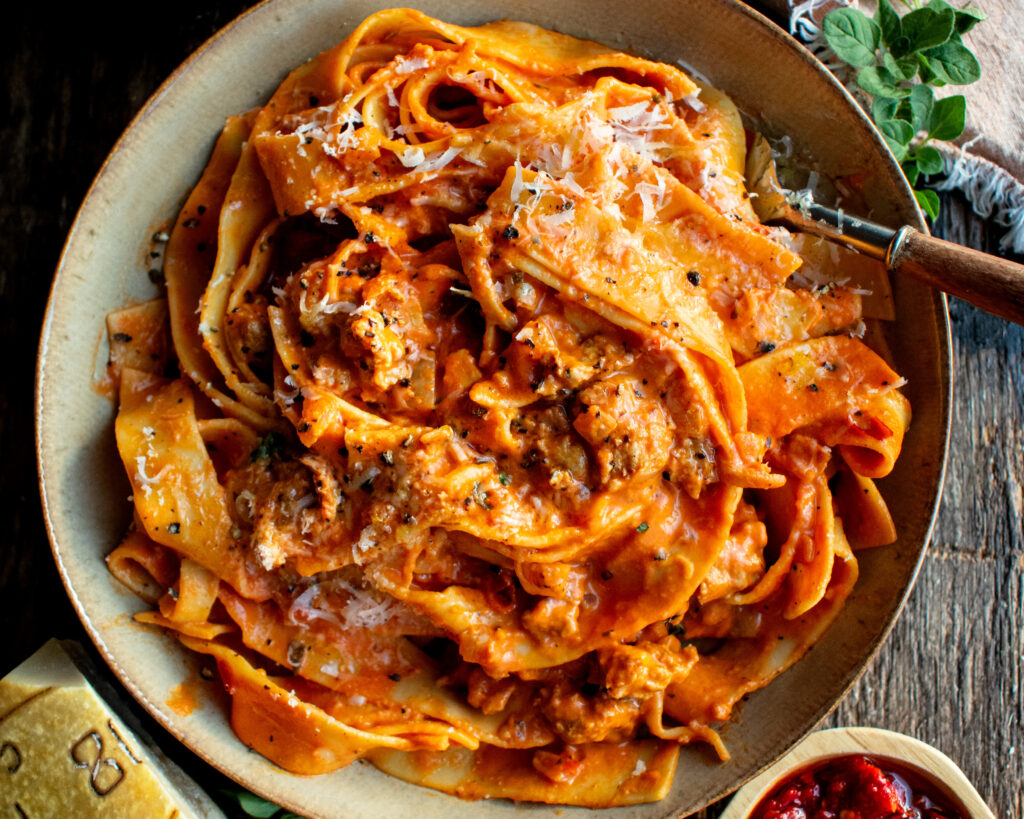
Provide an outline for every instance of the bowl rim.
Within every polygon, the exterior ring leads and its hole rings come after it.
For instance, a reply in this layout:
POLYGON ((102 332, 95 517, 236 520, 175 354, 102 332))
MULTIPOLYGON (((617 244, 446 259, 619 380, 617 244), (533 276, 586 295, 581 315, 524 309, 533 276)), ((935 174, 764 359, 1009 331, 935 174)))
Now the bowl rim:
POLYGON ((968 819, 996 819, 991 810, 959 766, 950 757, 930 744, 909 735, 876 727, 852 726, 827 729, 811 733, 788 753, 738 790, 718 819, 748 819, 761 800, 787 776, 809 765, 846 756, 863 756, 897 762, 934 779, 939 786, 952 794, 968 812, 968 819))
MULTIPOLYGON (((72 585, 69 571, 58 544, 56 528, 51 512, 43 447, 44 387, 48 352, 54 327, 54 308, 72 247, 76 244, 87 205, 109 172, 113 158, 132 142, 140 125, 159 107, 174 85, 217 49, 230 46, 240 32, 240 25, 251 17, 273 13, 275 7, 292 5, 298 0, 261 0, 233 18, 196 48, 157 88, 128 123, 104 159, 82 199, 59 256, 47 300, 37 351, 34 397, 35 422, 34 427, 38 485, 48 541, 61 581, 78 617, 102 657, 120 682, 160 725, 206 763, 236 781, 243 775, 232 771, 152 701, 121 665, 87 612, 85 605, 72 585)), ((918 554, 892 614, 856 667, 848 670, 841 682, 836 683, 837 697, 819 709, 785 741, 779 741, 780 757, 785 757, 828 716, 863 675, 888 638, 916 582, 933 534, 941 502, 946 474, 951 429, 953 385, 952 344, 947 298, 943 292, 932 291, 937 323, 936 329, 938 384, 938 421, 942 441, 936 460, 933 484, 929 489, 929 510, 918 554)), ((855 117, 859 119, 898 188, 902 186, 908 202, 915 202, 911 189, 879 131, 851 94, 803 44, 760 12, 738 0, 708 0, 753 20, 765 36, 785 45, 839 94, 855 117)), ((742 784, 758 777, 775 763, 771 759, 738 780, 742 784)), ((738 786, 734 784, 714 792, 707 805, 724 798, 738 786)), ((915 201, 916 227, 928 233, 922 210, 915 201)), ((284 799, 279 802, 284 807, 299 810, 303 808, 284 799)), ((243 780, 245 786, 260 793, 259 784, 243 780)), ((415 7, 416 2, 394 4, 415 7)))

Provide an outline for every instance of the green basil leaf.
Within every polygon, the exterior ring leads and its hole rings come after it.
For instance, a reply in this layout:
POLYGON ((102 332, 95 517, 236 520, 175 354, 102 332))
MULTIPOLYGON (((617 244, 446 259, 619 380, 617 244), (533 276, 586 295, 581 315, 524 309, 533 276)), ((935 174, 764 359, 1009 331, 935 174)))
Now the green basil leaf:
POLYGON ((925 213, 934 221, 938 217, 939 211, 939 197, 933 190, 915 190, 914 194, 918 204, 925 213))
POLYGON ((970 50, 960 42, 951 41, 922 53, 927 59, 929 68, 940 81, 955 85, 965 85, 977 81, 981 75, 981 68, 977 59, 970 50))
POLYGON ((976 7, 969 7, 955 10, 955 22, 956 30, 961 34, 967 33, 978 23, 988 19, 988 15, 976 7))
POLYGON ((895 98, 879 96, 875 98, 872 104, 872 117, 875 122, 880 122, 886 120, 897 118, 897 111, 901 104, 900 100, 895 98))
POLYGON ((880 96, 901 99, 910 95, 910 89, 901 87, 896 84, 897 80, 887 68, 873 66, 861 69, 857 76, 857 83, 865 91, 877 97, 880 96))
MULTIPOLYGON (((937 11, 931 8, 926 7, 913 10, 901 19, 901 33, 910 40, 910 49, 908 53, 923 51, 946 43, 954 34, 955 13, 952 9, 937 11)), ((906 56, 902 53, 894 52, 895 57, 906 56)))
POLYGON ((965 121, 966 103, 964 96, 957 95, 938 100, 934 104, 929 119, 927 127, 929 138, 946 141, 954 139, 962 133, 965 121))
POLYGON ((929 0, 926 7, 935 11, 938 12, 949 10, 953 10, 953 6, 945 0, 929 0))
POLYGON ((884 136, 904 146, 908 145, 913 138, 915 133, 910 123, 899 119, 893 119, 878 123, 878 128, 884 136))
POLYGON ((881 36, 881 30, 877 24, 861 12, 851 8, 841 8, 829 12, 824 18, 822 30, 828 44, 840 59, 856 67, 872 66, 876 61, 875 52, 878 47, 881 36))
POLYGON ((932 175, 942 173, 944 169, 944 163, 941 155, 937 149, 929 145, 924 145, 915 152, 914 157, 918 168, 921 174, 928 175, 932 175))
POLYGON ((911 187, 912 187, 916 184, 919 174, 918 166, 914 160, 907 160, 902 163, 901 167, 911 187))
POLYGON ((910 120, 915 132, 928 128, 934 102, 934 95, 932 89, 924 84, 917 84, 912 88, 909 96, 904 104, 910 109, 910 120))
POLYGON ((887 45, 891 47, 894 43, 901 35, 901 23, 899 15, 893 8, 889 0, 879 0, 874 19, 881 31, 882 41, 887 45))

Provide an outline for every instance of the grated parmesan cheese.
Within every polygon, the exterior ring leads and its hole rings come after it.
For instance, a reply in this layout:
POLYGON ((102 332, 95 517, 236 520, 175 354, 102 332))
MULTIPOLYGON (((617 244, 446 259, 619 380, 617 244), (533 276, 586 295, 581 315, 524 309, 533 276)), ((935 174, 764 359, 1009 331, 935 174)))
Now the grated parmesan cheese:
POLYGON ((408 74, 420 70, 429 66, 428 61, 422 57, 406 58, 400 54, 395 60, 395 72, 398 74, 408 74))
POLYGON ((572 172, 568 172, 561 180, 562 184, 571 192, 581 198, 585 197, 586 192, 580 183, 576 181, 572 172))
POLYGON ((418 146, 410 146, 398 156, 403 166, 410 168, 414 168, 422 164, 425 160, 425 156, 423 150, 418 146))
POLYGON ((317 619, 322 619, 344 628, 344 623, 331 613, 315 606, 313 602, 320 592, 320 587, 319 583, 313 583, 302 592, 293 602, 289 608, 288 617, 291 622, 296 625, 301 625, 317 619), (296 615, 301 615, 301 619, 296 615))
POLYGON ((256 506, 256 497, 252 491, 245 489, 238 493, 235 502, 236 509, 245 521, 250 522, 254 519, 256 506))
POLYGON ((669 143, 651 141, 651 135, 656 131, 668 129, 672 126, 667 122, 668 114, 662 107, 649 108, 649 103, 641 102, 632 105, 609 109, 610 123, 615 141, 633 150, 637 153, 653 160, 657 159, 656 152, 661 149, 674 147, 669 143))
POLYGON ((682 98, 685 103, 692 109, 698 113, 701 113, 705 111, 708 106, 699 99, 700 93, 700 89, 682 98))
POLYGON ((342 611, 342 616, 349 625, 368 628, 382 625, 388 622, 395 615, 396 603, 392 598, 377 599, 369 592, 355 588, 349 584, 339 581, 339 585, 351 594, 350 599, 342 611))
POLYGON ((356 147, 359 139, 356 133, 357 129, 364 124, 359 111, 353 110, 344 115, 341 120, 341 129, 332 150, 324 152, 337 156, 337 149, 345 150, 356 147))
POLYGON ((356 563, 361 563, 362 557, 373 548, 377 546, 378 541, 375 538, 376 533, 372 524, 367 526, 362 530, 358 539, 353 545, 353 552, 356 563))
MULTIPOLYGON (((423 173, 437 171, 442 169, 448 165, 453 159, 461 153, 462 149, 450 147, 439 154, 434 154, 429 157, 425 157, 410 170, 415 173, 423 173)), ((417 148, 421 157, 423 156, 422 149, 417 148)), ((402 163, 407 164, 403 154, 402 163)))
POLYGON ((666 190, 665 179, 658 174, 658 185, 647 182, 639 182, 634 189, 634 194, 640 197, 643 209, 642 220, 647 223, 652 220, 664 205, 666 190))
POLYGON ((136 466, 135 480, 139 485, 143 492, 144 496, 148 497, 152 490, 152 485, 161 480, 164 475, 170 468, 170 464, 166 464, 155 475, 151 476, 147 475, 146 471, 148 467, 147 460, 147 456, 141 455, 135 458, 136 466))
POLYGON ((358 309, 358 307, 355 303, 343 301, 339 301, 324 305, 322 311, 327 314, 332 314, 337 312, 352 313, 358 309))

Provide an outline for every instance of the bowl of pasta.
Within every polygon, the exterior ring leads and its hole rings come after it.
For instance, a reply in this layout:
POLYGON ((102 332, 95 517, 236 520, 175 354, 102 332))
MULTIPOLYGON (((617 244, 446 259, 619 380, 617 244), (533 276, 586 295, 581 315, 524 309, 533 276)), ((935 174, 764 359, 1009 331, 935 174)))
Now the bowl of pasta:
POLYGON ((421 2, 414 11, 362 0, 269 0, 218 34, 172 76, 120 140, 81 208, 60 262, 42 334, 37 385, 40 487, 55 557, 72 601, 105 659, 150 714, 204 759, 254 791, 307 816, 491 816, 604 808, 609 816, 678 817, 728 793, 785 752, 832 708, 882 642, 910 588, 927 543, 941 488, 949 416, 949 341, 943 297, 854 256, 758 222, 743 180, 749 132, 763 130, 828 184, 846 208, 892 224, 924 225, 897 164, 850 97, 809 54, 751 10, 730 0, 638 1, 624 17, 617 2, 421 2), (163 278, 154 285, 137 259, 158 255, 163 278), (196 701, 181 707, 183 683, 196 701))

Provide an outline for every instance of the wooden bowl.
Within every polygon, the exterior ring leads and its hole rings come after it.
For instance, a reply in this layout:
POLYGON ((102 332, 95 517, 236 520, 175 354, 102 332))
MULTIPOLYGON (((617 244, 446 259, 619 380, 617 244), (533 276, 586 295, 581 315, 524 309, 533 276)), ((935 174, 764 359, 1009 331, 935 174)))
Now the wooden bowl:
MULTIPOLYGON (((42 497, 55 558, 68 593, 96 645, 127 688, 156 719, 204 759, 255 792, 309 816, 507 816, 550 811, 549 807, 502 802, 468 803, 392 779, 361 763, 312 780, 289 775, 244 747, 231 732, 220 684, 197 678, 198 661, 169 637, 131 622, 144 605, 108 573, 102 558, 115 546, 129 521, 128 486, 112 440, 113 404, 94 390, 94 375, 104 360, 103 319, 109 310, 156 295, 145 274, 145 258, 154 229, 170 217, 199 174, 226 115, 247 110, 264 101, 290 69, 337 42, 367 16, 387 5, 376 0, 269 0, 237 19, 190 57, 154 95, 112 151, 81 208, 60 261, 42 331, 37 378, 37 445, 42 497), (185 680, 196 693, 199 707, 185 715, 168 705, 172 690, 185 680)), ((901 537, 896 545, 863 553, 858 589, 826 636, 807 657, 747 702, 737 720, 722 731, 734 759, 723 765, 703 748, 685 748, 671 794, 662 803, 606 811, 609 817, 668 817, 692 812, 728 793, 781 755, 825 716, 861 672, 888 632, 912 584, 929 537, 941 489, 948 432, 951 374, 945 298, 912 281, 893 281, 897 320, 886 331, 915 414, 897 469, 882 484, 901 537)), ((897 163, 858 106, 811 55, 769 22, 736 0, 632 0, 626 15, 619 0, 423 0, 415 5, 428 14, 465 25, 506 17, 521 19, 672 63, 680 61, 729 94, 751 119, 792 136, 794 146, 828 175, 862 174, 865 200, 877 222, 925 226, 897 163)), ((565 809, 562 815, 585 815, 582 809, 565 809)))
POLYGON ((739 790, 719 819, 747 819, 763 798, 792 773, 809 765, 847 755, 866 755, 879 760, 890 761, 921 775, 938 786, 938 790, 971 819, 995 819, 994 815, 956 763, 936 748, 906 735, 882 729, 863 727, 843 727, 816 732, 808 736, 789 753, 739 790))

